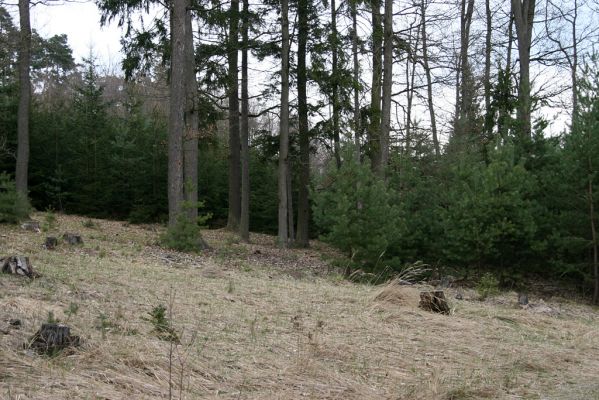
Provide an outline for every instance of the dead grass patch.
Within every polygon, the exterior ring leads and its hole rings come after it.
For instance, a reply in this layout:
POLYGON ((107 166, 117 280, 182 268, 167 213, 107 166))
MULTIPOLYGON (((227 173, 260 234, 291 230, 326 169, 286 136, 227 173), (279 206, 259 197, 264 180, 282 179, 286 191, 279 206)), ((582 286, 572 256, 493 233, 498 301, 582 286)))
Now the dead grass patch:
POLYGON ((57 230, 80 232, 85 243, 79 249, 61 245, 54 251, 42 250, 43 236, 2 225, 1 254, 28 254, 43 277, 30 282, 0 275, 0 323, 10 318, 22 318, 23 327, 0 336, 0 398, 44 399, 119 398, 146 399, 168 398, 170 379, 176 399, 182 386, 183 398, 222 399, 511 399, 526 398, 563 399, 596 398, 599 342, 597 310, 582 305, 545 300, 547 305, 560 310, 559 315, 538 314, 515 308, 509 294, 502 302, 453 301, 453 291, 446 290, 455 312, 448 317, 418 310, 420 287, 393 285, 378 287, 349 283, 330 276, 320 254, 328 249, 316 243, 311 250, 277 250, 273 237, 252 234, 252 244, 237 243, 224 231, 207 231, 204 236, 214 250, 197 256, 161 250, 155 243, 160 227, 150 229, 111 221, 100 221, 98 229, 84 227, 82 218, 57 215, 57 230), (53 358, 34 356, 19 347, 24 338, 34 333, 50 310, 64 322, 67 318, 74 334, 82 336, 86 345, 70 354, 61 354, 53 358), (175 296, 172 309, 173 326, 181 339, 169 361, 169 343, 157 338, 150 323, 141 318, 159 304, 167 304, 171 291, 175 296), (73 302, 78 311, 71 315, 64 314, 73 302), (103 319, 106 329, 97 329, 103 319))

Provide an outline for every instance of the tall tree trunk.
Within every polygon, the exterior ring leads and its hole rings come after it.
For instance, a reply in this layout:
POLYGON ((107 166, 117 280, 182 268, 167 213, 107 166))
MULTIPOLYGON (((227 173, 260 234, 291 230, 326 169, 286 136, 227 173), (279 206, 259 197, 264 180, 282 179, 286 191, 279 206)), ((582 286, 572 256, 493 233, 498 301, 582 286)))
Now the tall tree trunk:
POLYGON ((280 124, 280 143, 279 156, 278 189, 279 200, 278 211, 278 245, 282 247, 288 247, 288 190, 287 186, 288 170, 289 132, 289 47, 290 49, 288 10, 288 0, 281 0, 281 26, 282 32, 281 55, 281 101, 280 124))
POLYGON ((511 0, 513 16, 516 27, 516 34, 518 46, 519 61, 520 73, 519 71, 520 79, 518 93, 518 99, 517 118, 520 124, 520 133, 523 138, 531 138, 531 114, 532 110, 530 72, 530 52, 535 11, 535 6, 536 0, 511 0))
MULTIPOLYGON (((508 39, 506 55, 506 65, 505 70, 506 78, 511 81, 512 67, 512 57, 513 35, 513 25, 514 19, 512 13, 510 13, 510 18, 508 26, 508 39)), ((501 108, 499 112, 497 127, 498 128, 498 132, 504 139, 507 135, 508 125, 508 121, 510 118, 510 116, 505 108, 501 108)))
POLYGON ((243 241, 249 241, 249 207, 250 187, 249 164, 249 101, 248 78, 248 50, 249 42, 248 38, 249 20, 249 0, 243 0, 243 10, 242 43, 243 41, 241 68, 242 72, 241 85, 241 97, 242 101, 241 108, 241 124, 240 128, 241 138, 241 195, 240 236, 243 241))
POLYGON ((491 84, 490 80, 491 66, 492 38, 492 14, 490 4, 490 0, 485 0, 486 27, 485 42, 485 54, 484 77, 485 118, 485 130, 487 135, 491 134, 492 126, 491 103, 491 84))
MULTIPOLYGON (((187 11, 185 18, 185 78, 186 84, 185 88, 186 92, 185 117, 184 156, 184 187, 185 199, 188 204, 186 211, 190 221, 197 223, 198 211, 197 205, 198 201, 198 131, 199 120, 197 95, 198 93, 195 63, 195 57, 193 40, 192 17, 191 11, 187 11)), ((188 8, 192 7, 189 0, 188 8)))
POLYGON ((392 83, 393 52, 393 0, 385 0, 384 25, 384 56, 383 77, 382 100, 382 115, 380 137, 380 162, 378 166, 378 171, 379 176, 384 177, 386 167, 388 163, 389 155, 390 127, 391 105, 391 97, 393 82, 392 83))
POLYGON ((376 172, 380 170, 380 138, 381 116, 381 100, 382 78, 382 58, 383 36, 382 18, 380 12, 381 0, 371 0, 372 14, 372 46, 373 56, 372 63, 373 67, 372 75, 371 98, 369 136, 371 159, 371 169, 376 172))
POLYGON ((309 243, 309 231, 310 211, 309 200, 310 166, 309 162, 310 142, 308 120, 307 85, 306 58, 306 49, 309 32, 308 16, 307 14, 310 0, 298 0, 298 38, 297 71, 298 109, 299 147, 300 168, 298 202, 297 231, 296 244, 301 247, 307 247, 309 243))
POLYGON ((578 82, 577 78, 578 62, 578 46, 577 31, 578 9, 579 5, 578 0, 574 0, 574 6, 573 15, 571 23, 572 27, 572 46, 571 69, 572 98, 572 121, 575 121, 576 117, 578 113, 578 82))
POLYGON ((293 201, 292 184, 292 163, 289 161, 287 171, 287 198, 288 204, 287 208, 288 222, 288 243, 289 245, 293 244, 295 240, 294 217, 293 201))
POLYGON ((185 49, 186 27, 185 20, 187 12, 187 0, 173 0, 171 4, 171 66, 170 89, 169 129, 168 150, 168 191, 169 213, 169 226, 174 226, 182 210, 183 194, 183 140, 185 125, 185 100, 186 96, 185 85, 185 49))
POLYGON ((17 143, 16 178, 16 190, 24 196, 28 196, 28 177, 29 151, 29 127, 31 96, 30 69, 31 53, 30 0, 19 0, 18 4, 19 8, 20 24, 20 39, 18 59, 19 89, 19 97, 17 121, 17 143))
POLYGON ((415 72, 418 60, 417 56, 418 52, 418 44, 420 33, 420 29, 424 22, 419 24, 416 31, 415 42, 413 46, 411 44, 411 36, 410 39, 410 48, 412 52, 411 56, 406 57, 406 76, 407 90, 406 92, 407 96, 406 119, 406 141, 405 156, 410 157, 412 142, 412 109, 415 90, 415 72))
POLYGON ((587 195, 588 199, 589 213, 590 225, 592 238, 593 260, 594 289, 593 300, 593 304, 599 304, 599 253, 596 228, 595 224, 593 186, 592 182, 593 176, 591 173, 592 169, 591 157, 588 157, 588 166, 589 170, 588 181, 588 191, 587 195))
POLYGON ((460 66, 459 70, 461 75, 460 79, 458 109, 456 124, 454 131, 459 134, 467 133, 471 133, 469 127, 471 124, 474 99, 474 83, 472 77, 472 73, 469 61, 470 28, 471 26, 474 7, 474 0, 462 0, 461 5, 461 15, 460 20, 461 24, 460 33, 460 54, 459 58, 460 66))
POLYGON ((331 0, 330 7, 331 5, 331 34, 332 56, 332 74, 331 78, 332 88, 332 96, 333 116, 332 114, 333 126, 334 154, 336 162, 337 168, 340 168, 341 164, 340 145, 339 118, 339 98, 338 81, 339 81, 338 74, 338 39, 336 11, 336 4, 335 0, 331 0))
POLYGON ((427 101, 431 125, 432 138, 436 157, 440 157, 440 148, 437 131, 436 120, 433 98, 433 88, 431 70, 429 63, 428 50, 428 45, 426 29, 427 20, 426 19, 426 6, 427 8, 426 0, 422 0, 421 3, 422 25, 422 42, 423 64, 426 76, 427 94, 427 101))
POLYGON ((354 156, 355 160, 359 165, 360 161, 360 115, 359 90, 359 70, 358 47, 357 18, 357 6, 356 4, 357 0, 350 0, 352 24, 352 46, 353 62, 354 108, 354 156))
POLYGON ((239 227, 241 210, 241 185, 240 144, 239 105, 238 61, 239 0, 232 0, 230 9, 229 22, 228 61, 228 79, 229 89, 228 94, 229 116, 229 150, 228 203, 229 203, 227 229, 237 231, 239 227))

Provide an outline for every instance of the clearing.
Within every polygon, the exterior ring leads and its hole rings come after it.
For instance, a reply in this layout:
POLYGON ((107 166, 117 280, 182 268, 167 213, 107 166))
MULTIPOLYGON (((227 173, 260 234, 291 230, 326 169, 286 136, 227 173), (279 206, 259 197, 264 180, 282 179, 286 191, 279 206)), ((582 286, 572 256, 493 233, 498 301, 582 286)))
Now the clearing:
MULTIPOLYGON (((41 248, 46 234, 25 231, 18 227, 0 226, 0 256, 28 255, 41 277, 33 280, 0 274, 0 399, 152 399, 156 398, 225 399, 599 399, 599 319, 596 308, 556 299, 529 299, 541 307, 526 309, 516 307, 516 293, 506 293, 484 302, 473 300, 476 294, 466 289, 463 300, 455 300, 453 288, 446 291, 453 311, 448 317, 423 311, 417 308, 420 286, 377 287, 346 282, 322 258, 332 252, 320 243, 308 250, 278 250, 272 237, 252 234, 252 245, 238 243, 233 235, 223 231, 205 231, 205 239, 214 248, 206 254, 197 256, 167 251, 155 245, 160 228, 58 215, 56 229, 47 235, 75 232, 83 234, 83 246, 60 244, 55 251, 41 248), (72 333, 83 337, 83 346, 49 358, 23 349, 22 345, 50 315, 71 326, 72 333), (148 313, 161 304, 172 307, 172 322, 181 339, 181 346, 158 338, 148 313), (20 330, 8 325, 9 318, 22 320, 20 330)), ((33 216, 43 221, 43 212, 33 216)))

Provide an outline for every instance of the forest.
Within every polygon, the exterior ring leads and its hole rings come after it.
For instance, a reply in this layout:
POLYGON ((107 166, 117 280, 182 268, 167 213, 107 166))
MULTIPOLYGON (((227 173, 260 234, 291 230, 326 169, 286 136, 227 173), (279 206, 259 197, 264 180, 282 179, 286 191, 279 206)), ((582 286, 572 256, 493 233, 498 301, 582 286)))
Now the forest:
POLYGON ((596 209, 599 205, 599 62, 593 48, 599 39, 599 3, 594 0, 349 0, 209 1, 96 0, 103 24, 116 23, 122 28, 123 67, 115 72, 100 66, 92 51, 82 62, 76 62, 66 36, 41 37, 30 25, 31 0, 19 0, 18 5, 0 4, 0 223, 14 223, 28 217, 29 205, 37 210, 142 223, 157 222, 169 224, 162 240, 167 247, 199 252, 204 245, 201 229, 225 227, 247 242, 250 232, 273 234, 280 247, 307 247, 314 238, 332 245, 346 256, 347 271, 392 272, 417 261, 469 271, 494 273, 503 287, 516 288, 527 278, 556 279, 571 285, 595 304, 599 303, 599 257, 596 209))

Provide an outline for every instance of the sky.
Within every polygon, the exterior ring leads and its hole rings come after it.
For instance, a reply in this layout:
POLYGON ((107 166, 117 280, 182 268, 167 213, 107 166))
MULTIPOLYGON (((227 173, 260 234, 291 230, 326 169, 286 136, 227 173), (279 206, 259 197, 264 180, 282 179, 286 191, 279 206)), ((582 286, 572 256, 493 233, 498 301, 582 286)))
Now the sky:
POLYGON ((79 2, 53 6, 37 5, 32 8, 31 17, 32 28, 36 29, 41 36, 46 37, 61 34, 66 34, 76 62, 80 62, 85 57, 89 57, 90 49, 97 58, 97 63, 101 68, 105 68, 112 72, 120 73, 120 64, 122 57, 120 51, 121 47, 120 43, 121 31, 115 22, 105 27, 100 27, 100 13, 96 6, 93 2, 79 2))

